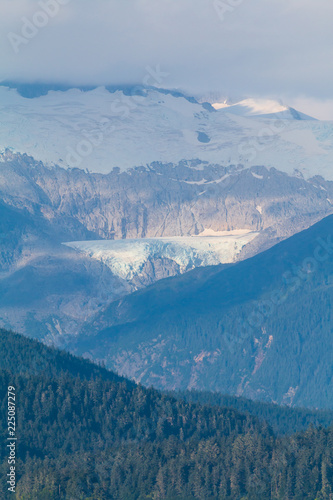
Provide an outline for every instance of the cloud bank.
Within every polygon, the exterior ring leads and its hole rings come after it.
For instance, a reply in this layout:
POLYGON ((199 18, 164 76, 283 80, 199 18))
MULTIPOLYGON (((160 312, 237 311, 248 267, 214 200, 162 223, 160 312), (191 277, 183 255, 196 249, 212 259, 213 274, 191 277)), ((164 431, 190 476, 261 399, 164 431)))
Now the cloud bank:
POLYGON ((333 41, 331 25, 333 14, 333 3, 325 0, 81 0, 0 0, 0 49, 1 67, 0 78, 29 82, 38 81, 78 84, 139 84, 147 73, 146 67, 159 67, 169 75, 162 84, 166 87, 179 87, 195 93, 214 91, 230 96, 278 96, 290 101, 301 99, 312 106, 319 102, 318 113, 333 115, 333 108, 328 112, 325 104, 332 96, 333 67, 332 63, 333 41))

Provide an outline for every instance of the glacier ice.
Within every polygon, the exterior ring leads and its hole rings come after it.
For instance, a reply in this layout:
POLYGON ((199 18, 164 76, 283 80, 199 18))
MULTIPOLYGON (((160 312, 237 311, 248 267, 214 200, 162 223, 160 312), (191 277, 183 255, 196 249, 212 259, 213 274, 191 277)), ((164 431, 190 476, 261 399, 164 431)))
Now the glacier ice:
POLYGON ((259 233, 246 230, 215 232, 211 230, 206 230, 198 236, 137 239, 115 240, 81 241, 64 243, 68 246, 94 259, 100 260, 111 269, 114 274, 126 280, 130 280, 139 275, 147 261, 159 258, 170 259, 178 264, 181 274, 196 267, 215 265, 223 263, 231 263, 235 261, 242 248, 254 239, 259 233))

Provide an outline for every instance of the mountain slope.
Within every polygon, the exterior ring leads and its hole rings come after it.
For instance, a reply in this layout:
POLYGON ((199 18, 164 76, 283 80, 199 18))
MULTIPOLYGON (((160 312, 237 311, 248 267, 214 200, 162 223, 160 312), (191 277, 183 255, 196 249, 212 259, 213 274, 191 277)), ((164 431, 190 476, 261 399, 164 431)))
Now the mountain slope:
POLYGON ((114 383, 125 384, 130 388, 135 386, 133 383, 124 378, 119 376, 103 367, 99 366, 81 358, 76 357, 65 351, 61 351, 55 348, 47 346, 40 342, 6 330, 0 329, 0 369, 8 373, 17 374, 24 376, 34 376, 46 374, 49 377, 58 378, 64 375, 89 380, 94 379, 99 377, 114 383))
POLYGON ((214 390, 282 403, 333 408, 332 369, 332 322, 331 313, 333 302, 332 222, 333 218, 329 217, 309 229, 250 259, 223 269, 197 270, 182 277, 165 280, 113 304, 86 328, 86 340, 81 336, 74 349, 96 359, 102 359, 111 367, 148 385, 153 384, 160 388, 193 388, 214 390))
MULTIPOLYGON (((333 211, 333 183, 317 178, 308 181, 262 167, 244 168, 183 161, 176 165, 155 163, 144 168, 138 168, 123 172, 116 170, 107 175, 88 173, 78 169, 67 170, 59 167, 49 167, 25 155, 16 155, 7 152, 0 163, 1 232, 0 269, 0 325, 43 339, 61 344, 65 335, 75 335, 87 321, 114 300, 166 277, 176 275, 199 265, 228 262, 233 259, 223 253, 217 260, 210 252, 203 258, 189 246, 185 253, 189 258, 184 260, 182 241, 193 243, 199 234, 215 234, 222 231, 245 230, 260 234, 239 252, 240 246, 230 248, 231 254, 242 260, 309 226, 333 211), (62 243, 80 241, 79 246, 89 248, 99 238, 105 240, 135 240, 139 250, 147 247, 148 239, 166 238, 178 244, 167 247, 154 244, 141 260, 142 252, 133 253, 141 262, 137 275, 116 276, 123 270, 126 253, 120 253, 115 267, 109 269, 103 253, 98 263, 91 253, 82 254, 66 247, 62 243), (41 301, 33 302, 34 294, 28 295, 29 302, 22 304, 16 290, 26 290, 33 285, 35 290, 40 290, 41 301), (68 272, 70 280, 58 278, 68 272)), ((96 245, 133 249, 131 241, 101 242, 96 245)))
POLYGON ((110 270, 100 262, 85 257, 63 246, 61 242, 68 239, 75 234, 79 237, 88 238, 92 234, 78 222, 69 217, 55 217, 51 220, 44 216, 36 205, 22 204, 18 203, 14 206, 0 201, 0 322, 1 326, 17 330, 52 343, 61 344, 63 333, 73 333, 90 317, 95 314, 101 303, 109 302, 132 291, 126 282, 114 276, 110 270))

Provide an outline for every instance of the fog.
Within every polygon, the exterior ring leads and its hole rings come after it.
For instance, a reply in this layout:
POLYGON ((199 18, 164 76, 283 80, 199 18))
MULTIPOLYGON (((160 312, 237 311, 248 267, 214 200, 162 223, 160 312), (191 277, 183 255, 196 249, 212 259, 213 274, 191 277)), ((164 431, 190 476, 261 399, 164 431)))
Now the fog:
POLYGON ((332 84, 333 70, 332 60, 333 44, 332 29, 333 3, 326 0, 67 0, 0 0, 0 53, 1 63, 0 78, 28 82, 44 82, 78 84, 136 84, 144 82, 149 70, 158 68, 160 79, 153 83, 159 86, 182 89, 194 94, 204 94, 215 92, 217 96, 236 97, 260 96, 280 98, 291 105, 300 104, 303 110, 324 118, 333 118, 332 84))

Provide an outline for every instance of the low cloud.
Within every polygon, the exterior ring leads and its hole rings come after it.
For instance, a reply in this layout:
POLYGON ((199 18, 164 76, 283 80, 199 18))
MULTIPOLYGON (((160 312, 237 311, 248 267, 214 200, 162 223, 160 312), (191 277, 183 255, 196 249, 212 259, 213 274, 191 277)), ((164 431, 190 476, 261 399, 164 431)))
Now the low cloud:
MULTIPOLYGON (((0 5, 1 61, 1 79, 58 82, 74 84, 129 84, 142 82, 147 66, 159 67, 170 75, 163 86, 183 88, 195 93, 213 91, 226 95, 283 97, 293 103, 298 99, 308 99, 309 104, 331 99, 331 85, 333 74, 332 58, 333 46, 331 23, 333 12, 333 3, 326 0, 161 0, 22 0, 2 0, 0 5)), ((325 114, 324 105, 317 112, 325 114)), ((328 115, 333 118, 333 112, 329 111, 328 115)))

